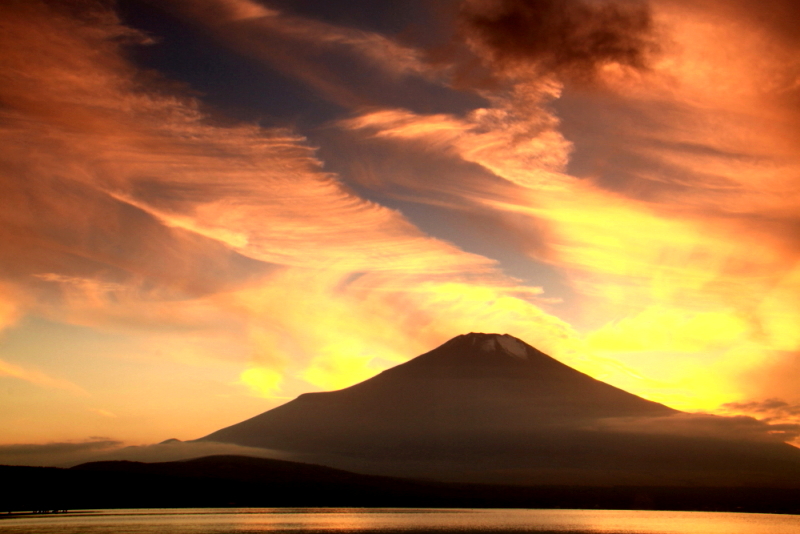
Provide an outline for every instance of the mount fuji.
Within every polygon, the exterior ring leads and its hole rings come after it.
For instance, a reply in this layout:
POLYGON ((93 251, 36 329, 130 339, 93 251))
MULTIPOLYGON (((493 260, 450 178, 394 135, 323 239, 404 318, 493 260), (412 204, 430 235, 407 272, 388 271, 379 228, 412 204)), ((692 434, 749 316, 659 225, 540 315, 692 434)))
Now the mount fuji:
POLYGON ((439 347, 354 386, 337 391, 303 394, 294 400, 252 418, 217 431, 198 440, 233 444, 291 454, 298 460, 365 473, 448 481, 515 484, 615 485, 745 486, 800 487, 800 451, 772 435, 767 425, 750 418, 731 418, 685 413, 642 398, 592 378, 565 365, 510 335, 471 333, 454 338, 439 347))

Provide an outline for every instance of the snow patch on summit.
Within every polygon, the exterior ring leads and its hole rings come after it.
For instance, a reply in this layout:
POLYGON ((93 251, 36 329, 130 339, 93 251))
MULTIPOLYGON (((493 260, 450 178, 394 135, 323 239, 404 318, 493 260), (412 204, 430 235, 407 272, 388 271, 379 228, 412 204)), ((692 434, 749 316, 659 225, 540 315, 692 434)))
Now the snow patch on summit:
POLYGON ((527 360, 527 352, 526 345, 519 340, 507 334, 503 335, 494 335, 482 341, 480 345, 480 350, 487 352, 493 352, 498 349, 515 358, 527 360))
POLYGON ((506 334, 497 338, 497 341, 506 352, 512 356, 525 360, 527 359, 527 350, 525 344, 519 340, 506 334))

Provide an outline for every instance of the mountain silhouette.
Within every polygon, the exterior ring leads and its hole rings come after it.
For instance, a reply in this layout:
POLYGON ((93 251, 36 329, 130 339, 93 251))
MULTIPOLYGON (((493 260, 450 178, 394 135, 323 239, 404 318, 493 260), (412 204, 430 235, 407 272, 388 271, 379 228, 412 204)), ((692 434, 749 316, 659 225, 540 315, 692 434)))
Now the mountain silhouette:
POLYGON ((742 511, 766 513, 800 513, 800 489, 770 488, 651 487, 633 486, 539 486, 460 484, 366 475, 302 463, 251 457, 218 455, 179 461, 148 463, 125 461, 103 461, 86 463, 68 469, 20 466, 0 466, 0 511, 49 510, 83 510, 135 508, 303 507, 504 508, 640 509, 665 510, 742 511))
POLYGON ((536 484, 646 484, 800 486, 800 450, 764 436, 745 439, 725 433, 727 418, 703 419, 700 425, 688 415, 605 384, 565 365, 509 335, 471 333, 454 338, 435 349, 354 386, 337 391, 303 394, 293 401, 200 439, 291 452, 300 460, 367 473, 466 482, 536 484))

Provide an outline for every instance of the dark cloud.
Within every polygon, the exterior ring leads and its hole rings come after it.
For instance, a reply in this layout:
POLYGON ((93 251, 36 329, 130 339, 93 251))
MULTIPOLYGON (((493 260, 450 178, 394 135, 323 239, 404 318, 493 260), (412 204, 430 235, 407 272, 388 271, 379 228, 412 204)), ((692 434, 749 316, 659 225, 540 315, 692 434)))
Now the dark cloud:
POLYGON ((111 451, 118 450, 124 443, 107 437, 91 437, 82 441, 54 442, 39 444, 32 443, 22 444, 12 444, 0 445, 0 464, 5 465, 67 466, 85 462, 99 455, 107 454, 111 451))
POLYGON ((752 414, 766 418, 767 421, 776 419, 795 418, 800 418, 800 404, 791 404, 778 398, 774 398, 759 401, 737 402, 722 404, 721 408, 731 412, 752 414))
POLYGON ((122 460, 144 462, 157 462, 176 461, 215 455, 234 455, 277 459, 293 461, 306 461, 302 454, 263 448, 249 447, 227 443, 205 442, 184 442, 168 440, 159 444, 125 447, 112 450, 93 457, 97 461, 109 461, 122 460))
POLYGON ((650 9, 645 3, 631 0, 616 1, 556 0, 499 0, 495 2, 464 2, 461 12, 462 29, 468 39, 473 39, 486 48, 492 61, 501 68, 530 63, 542 74, 553 73, 569 79, 587 81, 593 79, 599 67, 608 64, 617 64, 638 69, 647 69, 648 59, 657 49, 650 9))
POLYGON ((800 434, 800 424, 773 424, 742 415, 726 417, 701 413, 680 413, 663 417, 623 418, 612 418, 600 421, 597 426, 599 430, 640 434, 648 434, 668 436, 701 437, 724 440, 735 440, 784 442, 797 438, 800 434))
POLYGON ((751 415, 763 419, 793 422, 800 422, 800 396, 798 396, 798 385, 800 381, 800 351, 773 351, 772 358, 761 367, 750 372, 742 380, 745 394, 748 401, 723 405, 721 408, 732 413, 741 413, 751 415))
POLYGON ((97 438, 82 442, 57 442, 41 444, 16 444, 0 445, 0 457, 15 456, 68 454, 84 452, 105 450, 116 447, 121 446, 122 442, 105 438, 97 438))
POLYGON ((167 440, 159 444, 123 447, 123 442, 104 437, 91 437, 81 442, 59 442, 40 444, 22 444, 0 445, 0 465, 31 465, 69 467, 90 461, 115 461, 119 460, 151 462, 176 461, 214 455, 237 455, 299 461, 306 460, 302 455, 269 449, 246 447, 233 444, 209 442, 182 442, 175 440, 167 440))

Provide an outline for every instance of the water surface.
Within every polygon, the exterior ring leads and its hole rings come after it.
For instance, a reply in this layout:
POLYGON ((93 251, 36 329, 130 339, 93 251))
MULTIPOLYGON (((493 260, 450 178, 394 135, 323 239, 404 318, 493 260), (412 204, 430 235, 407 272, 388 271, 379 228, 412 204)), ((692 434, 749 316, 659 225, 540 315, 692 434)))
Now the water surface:
POLYGON ((4 517, 0 522, 0 534, 160 534, 165 533, 188 534, 300 533, 394 533, 435 532, 439 534, 492 532, 647 534, 800 534, 800 516, 788 515, 690 512, 631 511, 595 510, 417 509, 250 508, 246 509, 227 508, 223 509, 168 509, 87 511, 64 514, 4 517))

